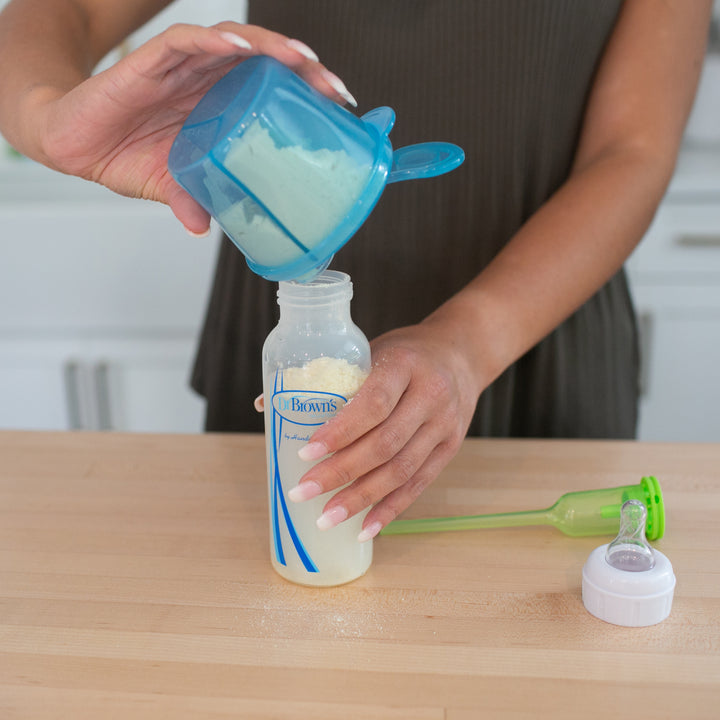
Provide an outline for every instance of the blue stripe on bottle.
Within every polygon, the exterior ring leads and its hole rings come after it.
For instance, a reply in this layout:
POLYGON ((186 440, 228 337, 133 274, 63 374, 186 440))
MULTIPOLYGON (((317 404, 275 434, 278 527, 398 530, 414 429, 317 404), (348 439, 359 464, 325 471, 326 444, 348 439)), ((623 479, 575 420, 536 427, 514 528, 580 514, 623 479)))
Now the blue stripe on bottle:
POLYGON ((302 542, 297 533, 291 520, 284 496, 281 490, 280 495, 280 499, 283 512, 291 538, 298 554, 305 568, 309 572, 318 572, 318 569, 308 554, 302 542))
MULTIPOLYGON (((276 431, 276 412, 273 408, 272 419, 272 426, 273 474, 272 492, 271 493, 273 537, 276 560, 283 565, 287 564, 285 559, 280 532, 278 506, 277 500, 278 494, 281 490, 279 474, 278 452, 279 437, 276 431)), ((276 371, 274 393, 277 391, 277 386, 278 374, 276 371)))
MULTIPOLYGON (((272 509, 273 521, 273 534, 276 557, 281 565, 286 565, 280 533, 277 499, 279 498, 284 517, 290 537, 301 561, 308 572, 319 572, 319 570, 308 554, 292 522, 282 488, 279 470, 278 451, 282 436, 282 425, 283 419, 273 407, 272 427, 274 468, 273 475, 272 509), (276 431, 276 415, 280 418, 276 431)), ((282 390, 282 376, 277 369, 275 377, 273 395, 278 391, 278 377, 280 380, 280 390, 282 390)))

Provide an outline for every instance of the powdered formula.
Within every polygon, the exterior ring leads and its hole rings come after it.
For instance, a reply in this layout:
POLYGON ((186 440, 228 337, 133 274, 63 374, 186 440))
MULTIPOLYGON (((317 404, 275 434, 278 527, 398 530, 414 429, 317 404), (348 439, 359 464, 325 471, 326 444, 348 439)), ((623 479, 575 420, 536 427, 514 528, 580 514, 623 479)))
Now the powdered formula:
MULTIPOLYGON (((250 193, 246 198, 229 206, 218 215, 218 221, 225 230, 239 242, 256 263, 269 266, 284 264, 299 258, 330 234, 348 213, 361 195, 370 177, 372 166, 359 164, 343 150, 310 150, 297 145, 276 144, 267 128, 257 119, 232 143, 223 163, 226 169, 240 180, 250 193)), ((212 195, 218 188, 209 188, 212 195)))

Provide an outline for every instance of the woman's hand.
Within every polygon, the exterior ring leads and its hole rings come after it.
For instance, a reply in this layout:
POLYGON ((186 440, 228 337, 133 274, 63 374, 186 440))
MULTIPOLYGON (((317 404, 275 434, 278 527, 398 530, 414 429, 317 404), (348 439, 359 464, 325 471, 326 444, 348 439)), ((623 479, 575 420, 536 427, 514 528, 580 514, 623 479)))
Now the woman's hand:
POLYGON ((372 371, 358 393, 339 414, 316 431, 309 442, 300 452, 301 458, 309 461, 333 454, 309 470, 289 495, 293 501, 302 501, 351 483, 332 497, 318 522, 319 528, 329 528, 371 506, 359 537, 361 541, 370 539, 413 502, 457 452, 469 426, 479 395, 478 383, 464 352, 458 347, 446 326, 426 322, 419 325, 398 329, 382 335, 372 343, 373 361, 372 371))
POLYGON ((354 102, 341 81, 319 63, 313 51, 302 43, 259 27, 228 22, 209 28, 190 25, 175 25, 152 39, 105 71, 89 78, 67 92, 51 87, 36 89, 32 115, 42 149, 41 161, 60 171, 95 181, 123 195, 165 202, 190 232, 204 234, 209 226, 209 215, 173 179, 166 167, 170 146, 189 113, 212 84, 248 56, 259 54, 271 55, 296 71, 317 89, 338 102, 354 102))

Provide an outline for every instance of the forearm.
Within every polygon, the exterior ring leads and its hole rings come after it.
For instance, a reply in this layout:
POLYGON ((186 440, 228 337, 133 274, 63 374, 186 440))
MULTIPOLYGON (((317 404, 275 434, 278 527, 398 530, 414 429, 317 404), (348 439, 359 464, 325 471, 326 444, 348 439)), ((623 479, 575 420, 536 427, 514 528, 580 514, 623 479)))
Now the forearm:
POLYGON ((61 96, 88 77, 99 60, 127 35, 171 1, 164 0, 12 0, 0 14, 0 66, 4 69, 0 79, 0 131, 12 145, 28 156, 44 161, 41 143, 43 115, 41 108, 48 102, 61 96))
POLYGON ((619 269, 646 231, 670 179, 702 64, 710 10, 709 0, 687 3, 682 0, 626 0, 599 68, 590 96, 573 167, 567 181, 528 221, 477 279, 426 320, 440 329, 446 323, 452 330, 452 341, 476 376, 478 395, 500 373, 558 325, 594 293, 619 269))
POLYGON ((478 394, 509 366, 562 322, 617 272, 644 234, 663 195, 672 170, 670 162, 660 164, 640 154, 619 152, 602 158, 573 174, 561 189, 539 209, 477 278, 424 321, 452 334, 454 347, 470 362, 476 379, 478 394))

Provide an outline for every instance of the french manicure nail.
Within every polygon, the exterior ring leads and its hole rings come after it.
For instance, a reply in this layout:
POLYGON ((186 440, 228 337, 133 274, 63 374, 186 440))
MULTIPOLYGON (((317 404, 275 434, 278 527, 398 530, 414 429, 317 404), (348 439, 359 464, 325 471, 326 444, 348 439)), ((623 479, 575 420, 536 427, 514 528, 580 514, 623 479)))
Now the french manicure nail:
POLYGON ((324 443, 318 442, 310 442, 298 451, 298 457, 304 461, 309 461, 316 460, 328 454, 328 450, 324 443))
POLYGON ((348 510, 341 506, 337 506, 325 512, 317 519, 316 524, 320 530, 327 530, 336 526, 348 517, 348 510))
POLYGON ((244 38, 234 33, 223 31, 220 34, 226 41, 232 44, 241 49, 247 50, 251 50, 252 48, 251 44, 244 38))
POLYGON ((264 412, 264 394, 261 393, 254 401, 253 404, 254 407, 257 412, 264 412))
POLYGON ((382 524, 379 522, 374 522, 362 529, 357 538, 358 542, 362 543, 372 539, 379 533, 382 528, 382 524))
POLYGON ((350 92, 347 89, 343 81, 336 75, 328 70, 324 70, 322 74, 323 77, 334 90, 350 104, 354 107, 357 107, 357 102, 350 92))
POLYGON ((321 494, 322 489, 317 482, 311 480, 299 484, 288 491, 288 496, 291 501, 296 502, 302 502, 315 497, 321 494))
POLYGON ((208 227, 205 231, 199 232, 195 232, 186 227, 185 228, 187 234, 195 238, 205 238, 209 236, 212 228, 208 227))
POLYGON ((299 53, 308 59, 315 62, 319 61, 317 54, 309 47, 304 43, 296 39, 291 39, 286 42, 287 46, 299 53))

